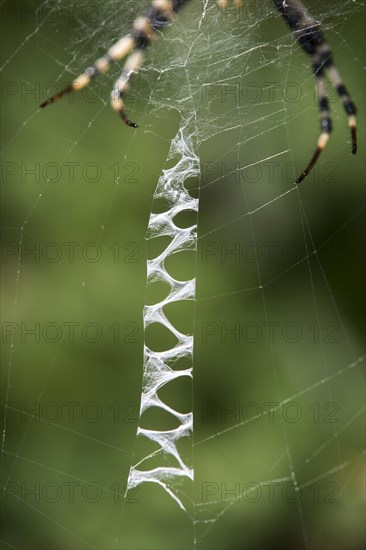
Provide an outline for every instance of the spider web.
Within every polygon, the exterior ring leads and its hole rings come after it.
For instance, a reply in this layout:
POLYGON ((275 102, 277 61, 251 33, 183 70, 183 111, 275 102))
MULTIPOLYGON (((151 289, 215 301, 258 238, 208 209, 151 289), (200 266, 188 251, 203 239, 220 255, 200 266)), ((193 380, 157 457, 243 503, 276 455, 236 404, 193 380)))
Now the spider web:
MULTIPOLYGON (((317 110, 310 64, 269 2, 248 1, 240 12, 230 9, 219 12, 212 1, 192 1, 149 51, 127 99, 128 114, 141 125, 137 132, 123 127, 109 107, 108 93, 118 73, 118 67, 85 92, 43 112, 37 108, 50 89, 68 83, 124 33, 149 2, 47 2, 1 3, 6 40, 3 45, 3 247, 3 364, 2 506, 6 525, 2 537, 3 548, 261 548, 275 545, 285 548, 362 548, 364 543, 364 422, 363 269, 362 256, 364 156, 351 157, 346 119, 334 93, 329 89, 335 131, 318 167, 298 189, 292 183, 310 156, 318 131, 317 110)), ((360 142, 364 137, 362 31, 363 1, 306 3, 321 23, 334 51, 336 63, 360 111, 360 142)))

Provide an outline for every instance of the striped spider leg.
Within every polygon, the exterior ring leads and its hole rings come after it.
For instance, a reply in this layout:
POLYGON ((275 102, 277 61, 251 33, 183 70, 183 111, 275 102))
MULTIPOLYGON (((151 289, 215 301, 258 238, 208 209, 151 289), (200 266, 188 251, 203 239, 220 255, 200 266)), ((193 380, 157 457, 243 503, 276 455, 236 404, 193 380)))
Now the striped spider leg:
POLYGON ((316 90, 318 98, 320 113, 321 131, 314 154, 305 169, 296 180, 297 184, 303 181, 312 169, 329 140, 332 124, 330 116, 329 105, 325 83, 325 74, 336 89, 348 117, 348 124, 351 131, 352 154, 356 154, 357 150, 356 125, 356 108, 349 95, 347 90, 333 61, 331 49, 320 29, 319 24, 307 11, 303 4, 298 0, 274 0, 277 7, 283 17, 290 27, 294 36, 302 48, 311 58, 316 84, 316 90))
MULTIPOLYGON (((331 48, 326 41, 318 23, 309 13, 300 0, 273 0, 276 7, 289 26, 295 38, 299 43, 302 49, 310 56, 316 83, 316 90, 319 103, 321 127, 321 131, 314 154, 305 169, 297 179, 295 183, 300 183, 311 171, 329 140, 332 127, 325 81, 325 75, 335 87, 348 117, 348 124, 351 131, 352 154, 356 154, 357 150, 356 125, 356 108, 349 95, 347 90, 333 61, 331 48)), ((145 50, 156 36, 158 32, 169 24, 177 14, 190 0, 153 0, 150 9, 135 21, 131 33, 123 37, 109 49, 107 53, 88 68, 67 87, 41 104, 41 108, 56 102, 67 94, 85 87, 98 75, 106 73, 112 64, 127 56, 121 75, 115 83, 111 95, 111 103, 112 107, 129 127, 137 128, 138 124, 130 120, 126 113, 123 99, 128 89, 131 76, 139 70, 142 64, 145 50)), ((228 0, 217 0, 217 5, 224 10, 228 4, 228 0)), ((234 8, 239 9, 242 4, 242 0, 231 0, 234 8)))
POLYGON ((128 126, 135 128, 139 125, 130 120, 125 111, 125 105, 123 99, 128 89, 130 80, 133 74, 138 72, 142 64, 145 50, 156 36, 158 31, 167 26, 172 20, 174 16, 189 0, 153 0, 150 9, 135 21, 131 33, 123 37, 114 44, 103 57, 99 58, 93 65, 89 67, 68 86, 60 92, 51 97, 41 104, 41 109, 56 102, 66 95, 74 91, 80 90, 88 85, 95 77, 108 71, 111 65, 127 56, 121 75, 115 83, 111 95, 111 106, 128 126))

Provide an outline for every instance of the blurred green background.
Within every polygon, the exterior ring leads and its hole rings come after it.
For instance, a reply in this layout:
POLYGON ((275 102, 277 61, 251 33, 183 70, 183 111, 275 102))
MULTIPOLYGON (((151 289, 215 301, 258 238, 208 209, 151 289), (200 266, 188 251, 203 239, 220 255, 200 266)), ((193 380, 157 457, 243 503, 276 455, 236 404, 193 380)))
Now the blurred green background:
MULTIPOLYGON (((87 91, 41 112, 37 107, 51 89, 68 83, 130 27, 135 17, 150 2, 2 2, 2 403, 8 402, 2 457, 2 547, 32 549, 190 549, 216 549, 310 548, 359 549, 364 546, 364 343, 364 95, 365 89, 364 2, 308 1, 307 6, 323 23, 338 66, 359 110, 359 154, 351 157, 346 116, 333 92, 331 102, 335 132, 314 173, 296 190, 292 182, 311 155, 318 133, 318 117, 309 62, 279 17, 273 17, 271 3, 247 2, 240 15, 229 10, 222 15, 211 2, 199 26, 203 2, 192 2, 148 53, 143 71, 136 77, 127 103, 131 117, 141 124, 136 132, 123 126, 109 107, 109 91, 118 72, 117 67, 87 91), (150 212, 162 210, 164 203, 152 199, 161 171, 175 165, 177 157, 167 159, 170 145, 180 126, 199 158, 202 176, 185 182, 194 196, 200 196, 197 265, 193 254, 178 254, 166 263, 171 274, 180 280, 197 275, 197 302, 176 305, 166 312, 180 330, 195 334, 193 395, 194 445, 182 441, 182 456, 195 467, 195 487, 182 486, 191 516, 184 514, 160 487, 141 487, 124 502, 124 490, 135 447, 142 374, 143 341, 142 306, 164 296, 165 288, 145 289, 146 263, 168 241, 144 242, 150 212)), ((163 389, 160 396, 183 412, 191 409, 192 385, 181 381, 163 389)), ((159 327, 150 327, 145 340, 155 350, 175 344, 159 327)), ((144 427, 172 428, 171 418, 151 413, 144 427)), ((179 223, 193 223, 189 215, 179 223)))

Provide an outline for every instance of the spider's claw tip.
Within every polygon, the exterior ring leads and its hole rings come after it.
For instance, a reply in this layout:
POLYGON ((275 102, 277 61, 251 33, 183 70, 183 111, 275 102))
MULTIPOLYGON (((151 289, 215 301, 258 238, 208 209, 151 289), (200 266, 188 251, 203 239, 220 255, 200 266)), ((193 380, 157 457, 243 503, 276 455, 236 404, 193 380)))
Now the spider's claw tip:
POLYGON ((139 126, 139 124, 132 121, 128 119, 127 119, 123 116, 121 116, 122 119, 124 123, 128 126, 132 128, 138 128, 139 126))
POLYGON ((327 143, 329 139, 329 132, 323 132, 320 136, 318 140, 317 146, 313 155, 309 163, 305 169, 300 176, 296 179, 295 183, 298 184, 302 182, 305 178, 312 170, 316 163, 320 155, 327 143))
POLYGON ((295 180, 295 184, 299 184, 304 180, 307 175, 307 172, 305 171, 295 180))
POLYGON ((58 101, 62 98, 67 94, 71 93, 73 89, 74 89, 72 84, 62 90, 57 94, 53 96, 50 97, 40 104, 40 108, 44 108, 49 105, 58 101))
POLYGON ((126 125, 133 128, 137 128, 139 125, 136 123, 130 120, 126 115, 126 114, 123 109, 118 109, 119 116, 126 125))
POLYGON ((357 152, 358 147, 357 145, 356 128, 357 127, 353 126, 351 128, 351 137, 352 147, 351 152, 354 156, 357 152))
POLYGON ((124 123, 131 128, 137 128, 140 126, 136 123, 138 122, 132 122, 134 121, 130 120, 125 116, 121 115, 121 117, 124 123))

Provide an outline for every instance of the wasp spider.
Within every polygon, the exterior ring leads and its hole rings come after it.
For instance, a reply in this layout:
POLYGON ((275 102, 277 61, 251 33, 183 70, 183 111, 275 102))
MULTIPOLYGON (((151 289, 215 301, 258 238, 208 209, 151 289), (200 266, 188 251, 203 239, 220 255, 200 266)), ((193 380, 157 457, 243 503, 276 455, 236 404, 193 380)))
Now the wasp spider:
MULTIPOLYGON (((276 7, 289 26, 295 38, 310 58, 315 78, 320 112, 321 131, 315 151, 308 165, 295 182, 300 183, 310 172, 329 139, 332 127, 325 81, 326 76, 335 87, 346 112, 351 133, 352 149, 353 155, 357 151, 356 128, 356 108, 349 95, 334 64, 331 49, 326 41, 318 23, 309 13, 300 0, 273 0, 276 7)), ((67 87, 41 104, 42 108, 61 99, 64 95, 83 88, 89 84, 92 79, 101 74, 106 73, 112 64, 127 56, 121 75, 115 83, 111 95, 111 104, 113 108, 127 125, 134 128, 139 127, 136 123, 130 120, 126 113, 123 99, 128 88, 131 76, 138 71, 142 64, 145 50, 156 36, 158 32, 169 24, 175 16, 190 0, 153 0, 150 9, 135 21, 131 33, 123 37, 109 49, 107 53, 88 68, 67 87)), ((218 0, 217 3, 221 9, 227 7, 227 0, 218 0)), ((234 7, 239 8, 242 0, 233 0, 234 7)))

